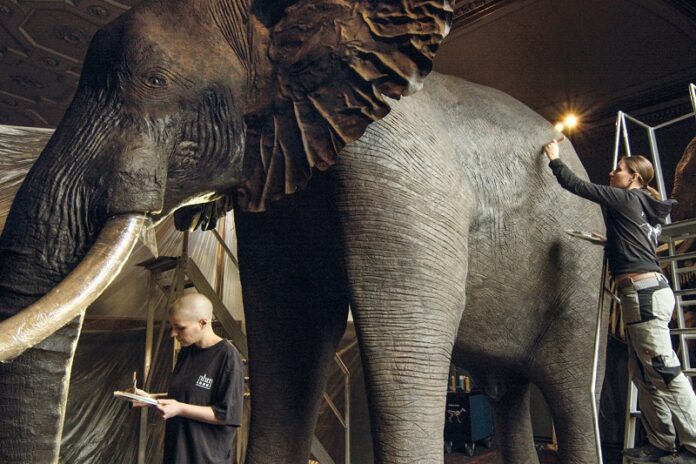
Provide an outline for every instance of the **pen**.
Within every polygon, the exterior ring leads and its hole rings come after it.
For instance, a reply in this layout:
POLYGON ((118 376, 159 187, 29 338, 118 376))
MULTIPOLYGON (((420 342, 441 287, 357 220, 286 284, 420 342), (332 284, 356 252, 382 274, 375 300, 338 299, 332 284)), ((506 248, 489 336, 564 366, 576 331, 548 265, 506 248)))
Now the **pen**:
POLYGON ((137 386, 137 371, 133 371, 133 390, 135 393, 137 386))

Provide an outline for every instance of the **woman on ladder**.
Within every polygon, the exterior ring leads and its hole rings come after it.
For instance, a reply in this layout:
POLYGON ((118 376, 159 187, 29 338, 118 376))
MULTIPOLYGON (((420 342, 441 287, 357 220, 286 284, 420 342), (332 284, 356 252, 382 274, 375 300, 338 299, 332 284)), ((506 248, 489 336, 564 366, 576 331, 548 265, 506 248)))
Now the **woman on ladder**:
POLYGON ((649 443, 643 446, 623 450, 623 455, 632 462, 658 462, 662 464, 696 463, 696 397, 690 384, 681 370, 680 362, 672 347, 668 325, 673 312, 675 300, 674 295, 658 263, 656 255, 657 238, 674 201, 661 201, 659 193, 648 185, 655 175, 652 163, 642 156, 624 157, 610 174, 610 186, 599 185, 579 179, 559 158, 559 147, 557 139, 544 146, 544 152, 550 161, 550 167, 562 187, 569 191, 604 207, 607 234, 605 248, 610 270, 619 291, 629 357, 628 362, 629 373, 638 390, 642 424, 647 433, 649 443), (677 448, 677 438, 681 446, 677 448))

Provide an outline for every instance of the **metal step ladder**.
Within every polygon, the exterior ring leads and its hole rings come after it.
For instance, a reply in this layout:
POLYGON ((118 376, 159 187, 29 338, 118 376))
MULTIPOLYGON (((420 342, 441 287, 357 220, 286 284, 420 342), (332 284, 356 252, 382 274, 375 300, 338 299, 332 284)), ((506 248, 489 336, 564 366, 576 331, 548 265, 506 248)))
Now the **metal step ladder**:
MULTIPOLYGON (((689 341, 696 341, 696 327, 685 327, 684 309, 696 305, 696 300, 684 300, 685 297, 696 295, 696 288, 688 289, 681 289, 680 276, 687 272, 694 272, 696 266, 680 266, 683 262, 696 259, 696 252, 678 253, 674 242, 696 238, 696 218, 683 221, 667 224, 663 229, 660 241, 668 245, 669 255, 659 259, 660 265, 668 264, 670 269, 669 274, 672 288, 675 295, 675 310, 677 327, 670 330, 670 334, 678 336, 679 344, 677 351, 679 353, 682 366, 682 371, 692 382, 692 377, 696 376, 696 369, 691 368, 691 360, 689 354, 689 341)), ((630 448, 635 446, 635 437, 637 426, 636 420, 640 418, 641 414, 637 407, 638 391, 630 378, 627 399, 624 448, 630 448)))
MULTIPOLYGON (((696 289, 682 289, 680 277, 684 273, 696 271, 696 266, 679 266, 685 262, 696 259, 696 252, 678 253, 676 242, 696 238, 696 218, 672 223, 670 221, 663 227, 660 242, 667 245, 667 256, 661 257, 659 261, 663 268, 668 266, 672 290, 675 295, 675 308, 677 327, 669 331, 673 335, 678 336, 679 341, 677 350, 681 357, 682 370, 691 383, 696 373, 696 369, 692 369, 689 354, 689 341, 696 340, 696 327, 685 327, 684 308, 696 306, 696 301, 684 298, 696 295, 696 289)), ((666 190, 657 140, 657 131, 688 119, 696 117, 696 85, 690 84, 689 89, 692 112, 655 126, 651 126, 623 112, 617 114, 613 169, 617 167, 622 140, 627 155, 631 156, 630 138, 628 131, 627 121, 636 124, 646 131, 658 189, 665 200, 666 190)), ((637 407, 638 393, 634 383, 629 379, 625 419, 624 449, 634 447, 637 422, 641 415, 637 407)))
POLYGON ((661 264, 669 263, 672 279, 672 288, 675 294, 675 310, 677 317, 677 327, 670 332, 679 337, 679 351, 681 356, 682 370, 690 379, 696 375, 696 369, 692 369, 688 347, 688 342, 696 339, 696 327, 685 327, 684 308, 696 306, 696 300, 689 299, 685 301, 683 298, 696 295, 696 288, 682 289, 681 276, 687 272, 694 272, 696 268, 694 265, 680 267, 679 263, 696 260, 696 252, 678 253, 676 249, 676 242, 682 240, 688 240, 696 238, 696 218, 669 224, 663 229, 662 240, 669 245, 669 252, 668 256, 660 260, 661 264))

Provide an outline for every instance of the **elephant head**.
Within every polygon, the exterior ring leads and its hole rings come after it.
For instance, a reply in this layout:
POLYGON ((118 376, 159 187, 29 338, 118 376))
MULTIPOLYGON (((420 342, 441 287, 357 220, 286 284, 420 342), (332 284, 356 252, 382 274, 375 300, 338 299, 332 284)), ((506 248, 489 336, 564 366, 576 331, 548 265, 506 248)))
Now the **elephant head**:
POLYGON ((307 185, 313 169, 325 170, 335 163, 343 147, 361 136, 368 125, 390 112, 385 97, 396 98, 418 89, 422 78, 430 71, 432 58, 449 28, 453 8, 450 0, 378 1, 307 0, 297 1, 201 0, 191 1, 145 1, 99 31, 89 47, 76 95, 59 126, 18 192, 0 240, 0 345, 0 403, 4 412, 0 422, 0 457, 3 462, 51 462, 56 461, 71 360, 84 311, 120 269, 140 232, 180 208, 217 201, 212 207, 182 210, 177 222, 182 229, 201 222, 196 212, 227 209, 231 204, 246 211, 262 211, 272 201, 307 185))
POLYGON ((694 188, 696 177, 696 137, 689 142, 676 168, 674 179, 674 185, 671 196, 679 202, 675 206, 671 214, 672 220, 677 221, 696 217, 696 190, 694 188))

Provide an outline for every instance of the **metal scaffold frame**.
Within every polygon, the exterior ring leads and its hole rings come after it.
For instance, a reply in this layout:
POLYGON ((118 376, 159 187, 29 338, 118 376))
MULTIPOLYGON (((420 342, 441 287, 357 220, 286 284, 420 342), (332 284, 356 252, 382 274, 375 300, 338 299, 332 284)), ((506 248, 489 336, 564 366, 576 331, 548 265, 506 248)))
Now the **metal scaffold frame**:
POLYGON ((655 126, 651 126, 622 111, 617 113, 615 143, 612 169, 616 169, 618 164, 621 145, 621 140, 623 140, 627 157, 632 155, 627 124, 626 121, 630 121, 644 128, 648 133, 652 160, 655 170, 655 178, 660 192, 663 199, 666 199, 665 185, 661 161, 657 144, 656 131, 668 127, 685 120, 692 118, 696 118, 696 84, 689 84, 690 99, 692 107, 691 112, 655 126))

